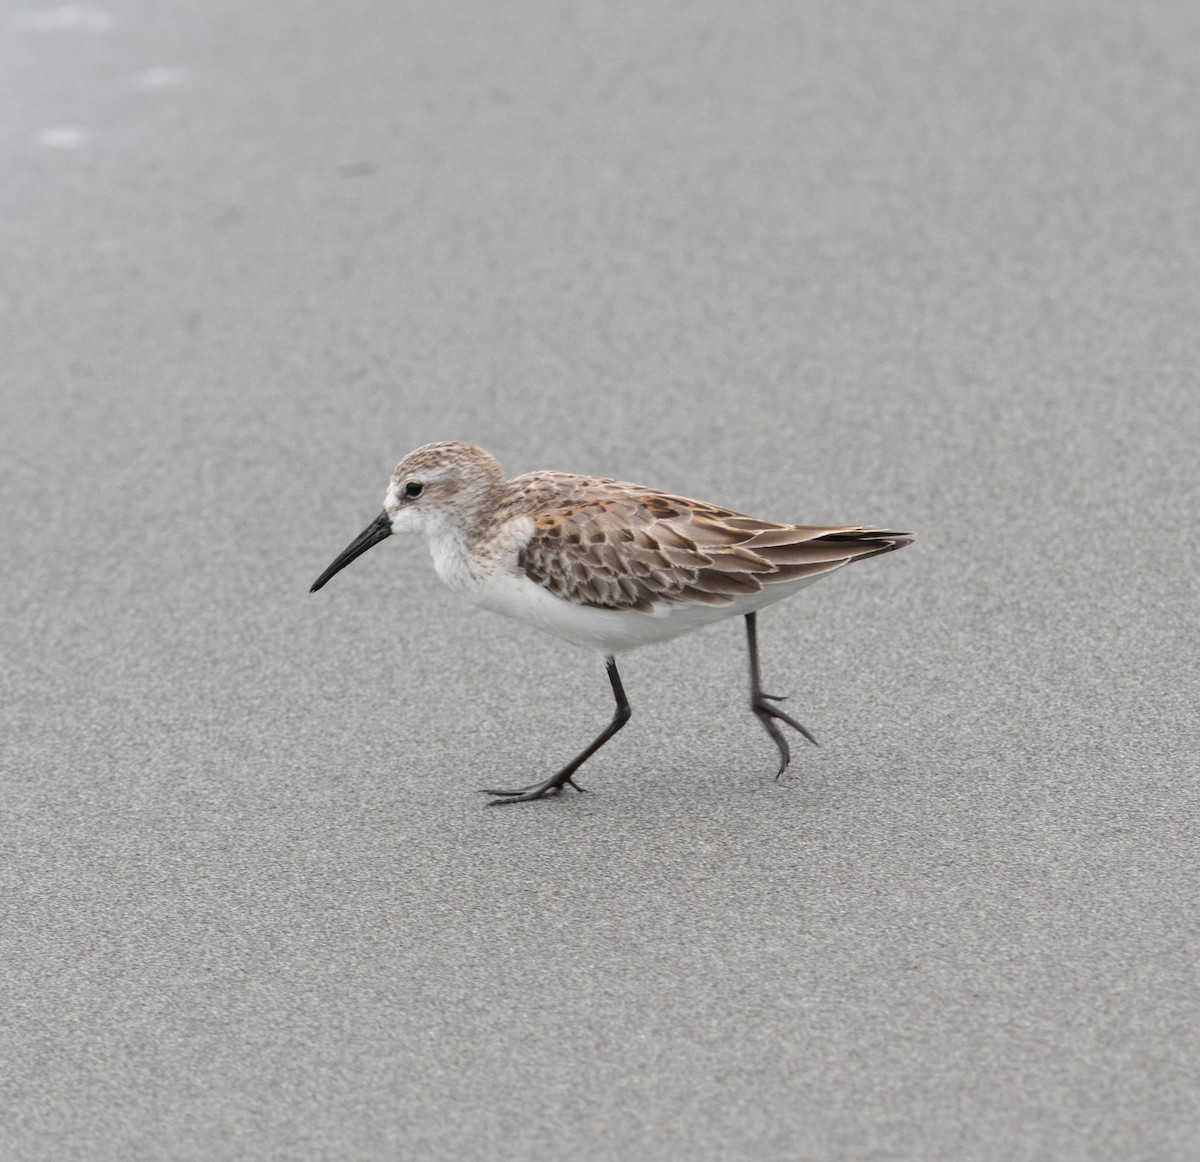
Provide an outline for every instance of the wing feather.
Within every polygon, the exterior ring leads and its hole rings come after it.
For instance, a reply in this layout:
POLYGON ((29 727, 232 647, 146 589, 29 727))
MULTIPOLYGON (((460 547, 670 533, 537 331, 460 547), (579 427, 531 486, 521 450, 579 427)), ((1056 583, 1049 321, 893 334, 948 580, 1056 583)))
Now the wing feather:
POLYGON ((719 606, 759 592, 764 587, 836 569, 853 560, 898 548, 911 540, 904 534, 853 526, 797 526, 765 521, 728 510, 620 482, 555 473, 541 473, 509 481, 508 514, 531 517, 534 532, 519 550, 519 565, 533 580, 565 600, 583 605, 650 612, 657 603, 695 602, 719 606))

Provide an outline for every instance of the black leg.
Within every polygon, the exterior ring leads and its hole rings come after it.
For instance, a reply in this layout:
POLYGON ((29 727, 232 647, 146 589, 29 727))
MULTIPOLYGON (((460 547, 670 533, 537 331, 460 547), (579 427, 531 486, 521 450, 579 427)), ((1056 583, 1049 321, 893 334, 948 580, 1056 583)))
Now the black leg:
POLYGON ((784 700, 779 696, 766 694, 761 687, 756 628, 756 612, 745 615, 750 664, 751 704, 753 711, 779 750, 781 761, 776 780, 785 772, 790 762, 790 746, 774 720, 780 720, 793 728, 816 746, 817 741, 810 731, 797 721, 770 703, 784 700))
POLYGON ((598 737, 580 754, 554 775, 542 782, 522 788, 510 790, 486 789, 482 792, 497 797, 488 805, 522 802, 559 794, 566 784, 581 792, 585 789, 575 783, 572 777, 581 765, 617 733, 631 717, 631 709, 623 688, 614 657, 610 655, 605 658, 606 667, 616 704, 616 708, 612 721, 598 737))

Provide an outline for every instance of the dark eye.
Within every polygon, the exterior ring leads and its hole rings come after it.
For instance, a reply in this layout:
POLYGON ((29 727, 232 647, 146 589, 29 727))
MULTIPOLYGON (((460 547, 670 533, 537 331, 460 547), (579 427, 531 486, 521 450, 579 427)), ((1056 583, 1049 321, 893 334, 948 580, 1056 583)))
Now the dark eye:
POLYGON ((424 488, 424 483, 417 481, 409 481, 405 487, 405 493, 408 498, 415 498, 420 496, 424 488))

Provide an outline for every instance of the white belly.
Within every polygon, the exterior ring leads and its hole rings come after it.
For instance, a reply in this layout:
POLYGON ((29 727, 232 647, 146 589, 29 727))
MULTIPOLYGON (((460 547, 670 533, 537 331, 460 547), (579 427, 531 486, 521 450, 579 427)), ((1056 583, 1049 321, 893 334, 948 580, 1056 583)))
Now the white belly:
POLYGON ((513 618, 582 647, 613 655, 666 640, 727 618, 747 614, 781 600, 843 566, 837 565, 823 572, 786 582, 764 585, 761 591, 741 596, 722 606, 691 602, 658 602, 650 612, 607 609, 575 604, 557 597, 519 571, 516 548, 527 539, 533 527, 526 516, 515 519, 496 535, 495 542, 508 550, 471 556, 454 530, 435 530, 429 541, 435 568, 448 587, 476 605, 513 618))
POLYGON ((525 577, 501 569, 469 586, 454 587, 476 605, 511 617, 580 646, 609 654, 622 653, 644 645, 667 641, 679 635, 729 617, 747 614, 783 599, 819 579, 824 573, 768 587, 724 605, 715 606, 688 602, 658 604, 652 612, 605 609, 568 603, 525 577))

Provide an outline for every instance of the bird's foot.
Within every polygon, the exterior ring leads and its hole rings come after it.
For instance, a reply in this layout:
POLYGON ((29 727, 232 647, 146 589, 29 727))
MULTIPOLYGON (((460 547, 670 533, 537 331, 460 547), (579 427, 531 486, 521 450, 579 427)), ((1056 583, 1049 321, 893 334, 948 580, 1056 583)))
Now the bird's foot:
POLYGON ((565 786, 569 785, 578 792, 584 793, 586 789, 576 784, 570 774, 564 776, 559 773, 542 782, 522 788, 505 790, 499 789, 481 789, 481 793, 497 796, 487 806, 493 806, 534 800, 559 795, 565 786))
POLYGON ((758 691, 752 698, 752 710, 776 745, 779 751, 781 761, 776 776, 777 781, 784 773, 791 761, 790 745, 775 721, 781 721, 796 730, 812 744, 819 745, 811 732, 795 719, 770 703, 784 700, 782 696, 771 695, 758 691))

